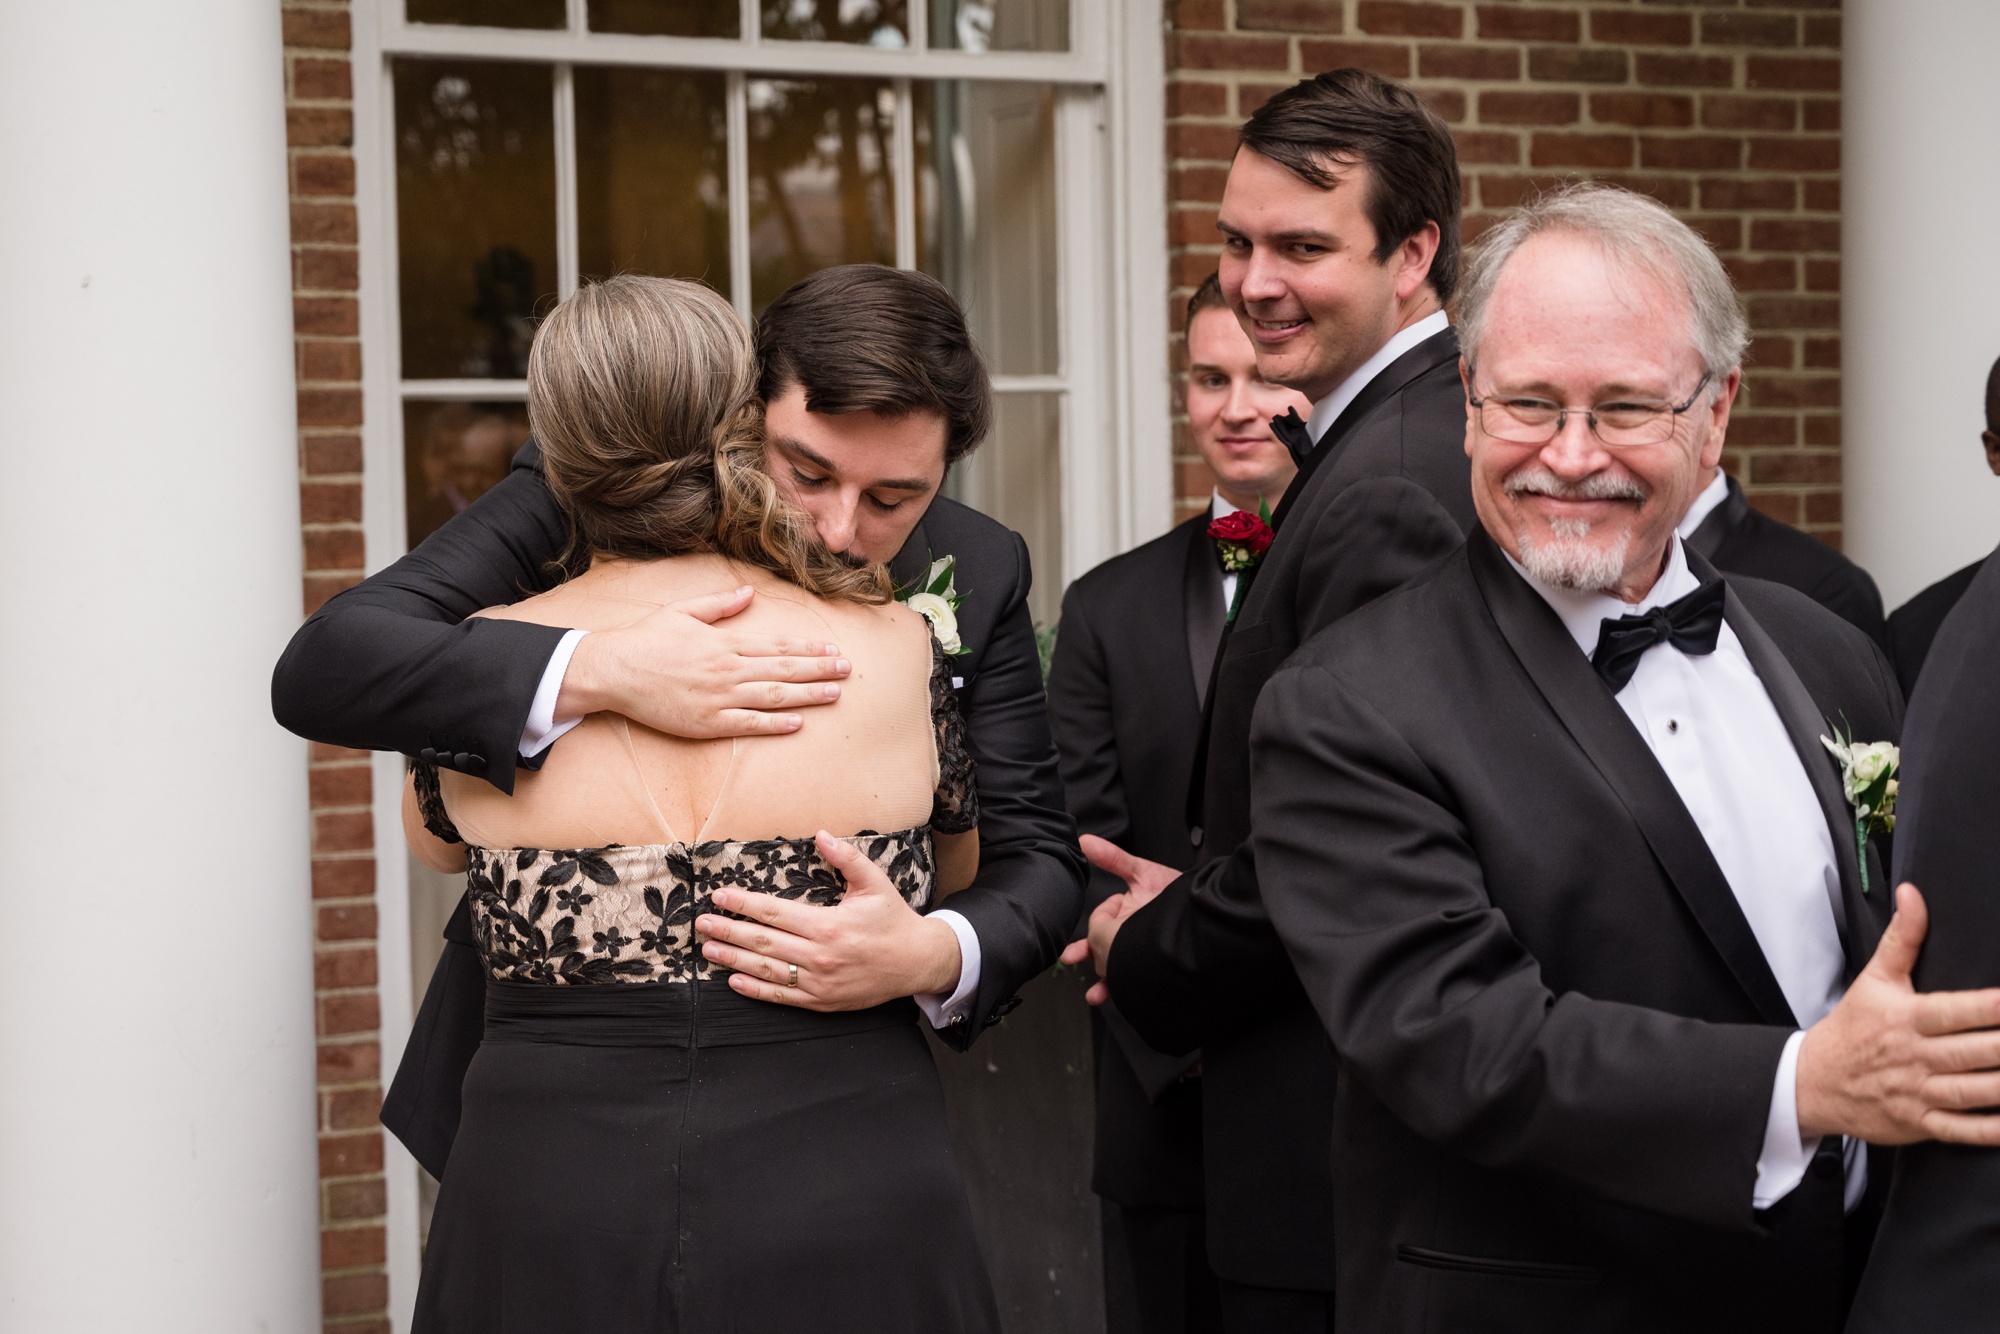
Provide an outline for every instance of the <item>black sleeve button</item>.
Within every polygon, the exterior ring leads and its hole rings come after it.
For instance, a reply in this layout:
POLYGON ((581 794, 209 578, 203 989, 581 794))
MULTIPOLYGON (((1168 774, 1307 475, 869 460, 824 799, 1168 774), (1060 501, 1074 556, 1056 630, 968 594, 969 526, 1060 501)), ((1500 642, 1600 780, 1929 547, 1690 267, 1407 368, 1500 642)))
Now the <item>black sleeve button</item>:
POLYGON ((487 768, 487 762, 484 756, 474 753, 458 755, 459 767, 465 772, 473 776, 482 776, 487 768))
POLYGON ((425 747, 419 751, 418 758, 427 764, 436 764, 438 760, 438 751, 432 747, 425 747))

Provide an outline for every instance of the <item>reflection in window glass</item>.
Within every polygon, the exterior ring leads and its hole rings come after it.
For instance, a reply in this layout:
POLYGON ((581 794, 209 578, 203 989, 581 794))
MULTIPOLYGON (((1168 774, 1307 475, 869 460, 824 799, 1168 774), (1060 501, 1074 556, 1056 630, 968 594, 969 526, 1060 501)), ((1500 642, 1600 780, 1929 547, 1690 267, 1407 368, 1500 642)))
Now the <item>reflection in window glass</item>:
POLYGON ((740 6, 730 0, 588 0, 587 23, 591 31, 659 35, 736 38, 741 35, 740 6))
POLYGON ((817 269, 850 262, 894 263, 895 249, 891 161, 895 99, 886 81, 855 79, 794 80, 754 79, 746 84, 749 124, 749 213, 753 308, 760 311, 789 285, 817 269))
POLYGON ((972 455, 955 464, 945 493, 1020 532, 1029 549, 1034 579, 1029 604, 1033 620, 1039 625, 1054 624, 1059 614, 1062 587, 1061 456, 1061 394, 1017 392, 997 394, 994 430, 972 455))
POLYGON ((907 46, 907 0, 761 0, 761 32, 767 39, 842 42, 892 48, 907 46))
POLYGON ((566 0, 406 0, 406 17, 409 22, 472 25, 493 27, 546 29, 561 28, 566 25, 566 0))
POLYGON ((554 297, 557 282, 552 73, 546 66, 468 61, 398 60, 394 72, 395 93, 402 371, 404 378, 522 378, 537 304, 554 297))
POLYGON ((404 404, 404 446, 407 543, 412 549, 506 477, 513 456, 530 435, 526 407, 521 401, 492 403, 409 401, 404 404))
POLYGON ((574 72, 580 275, 586 278, 629 272, 704 280, 727 294, 729 275, 725 86, 721 73, 579 66, 574 72))
POLYGON ((932 48, 974 51, 1032 51, 1057 52, 1069 50, 1069 0, 929 0, 929 42, 932 48))
POLYGON ((919 265, 951 289, 966 309, 973 334, 995 372, 1004 376, 1059 373, 1054 125, 1055 93, 1048 85, 944 81, 916 87, 919 265))

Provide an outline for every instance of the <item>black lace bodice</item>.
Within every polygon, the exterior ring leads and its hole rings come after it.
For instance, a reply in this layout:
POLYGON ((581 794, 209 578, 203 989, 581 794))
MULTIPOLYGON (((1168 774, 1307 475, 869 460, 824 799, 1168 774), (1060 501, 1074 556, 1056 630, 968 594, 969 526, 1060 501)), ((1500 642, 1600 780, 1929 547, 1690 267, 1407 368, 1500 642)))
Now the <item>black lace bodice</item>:
MULTIPOLYGON (((714 912, 713 892, 732 886, 825 905, 840 901, 845 884, 807 838, 624 846, 590 849, 468 848, 468 896, 479 950, 493 979, 532 983, 693 982, 729 972, 702 957, 692 924, 698 915, 714 912)), ((847 839, 879 866, 915 910, 927 910, 936 894, 932 834, 968 832, 978 824, 978 799, 964 725, 950 690, 948 666, 933 640, 931 694, 940 772, 930 823, 886 834, 867 831, 847 839)), ((427 829, 447 842, 462 842, 445 809, 435 765, 414 765, 417 799, 427 829)))

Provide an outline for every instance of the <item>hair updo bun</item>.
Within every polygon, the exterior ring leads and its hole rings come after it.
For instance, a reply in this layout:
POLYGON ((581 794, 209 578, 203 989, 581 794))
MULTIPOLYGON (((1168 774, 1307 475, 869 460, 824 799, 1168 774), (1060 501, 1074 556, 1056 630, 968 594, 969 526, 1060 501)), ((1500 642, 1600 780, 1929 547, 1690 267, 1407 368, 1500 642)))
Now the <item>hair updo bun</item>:
POLYGON ((879 604, 891 594, 885 569, 852 567, 825 549, 807 515, 783 499, 762 469, 763 431, 751 337, 732 307, 706 286, 686 281, 627 275, 583 287, 555 309, 538 330, 527 365, 529 418, 542 449, 550 487, 572 524, 567 566, 573 570, 592 554, 642 559, 701 552, 716 552, 768 570, 818 595, 879 604))

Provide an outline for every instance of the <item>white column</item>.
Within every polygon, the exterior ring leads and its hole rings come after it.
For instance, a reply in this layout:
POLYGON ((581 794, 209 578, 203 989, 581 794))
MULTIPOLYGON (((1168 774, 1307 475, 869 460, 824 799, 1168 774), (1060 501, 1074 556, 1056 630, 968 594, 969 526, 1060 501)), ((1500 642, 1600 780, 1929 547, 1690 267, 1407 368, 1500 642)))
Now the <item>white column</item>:
POLYGON ((268 675, 301 609, 280 15, 274 0, 66 0, 0 5, 0 395, 0 701, 0 941, 0 1332, 309 1332, 319 1329, 312 997, 305 752, 269 716, 268 675))
POLYGON ((1844 11, 1843 163, 1843 409, 1846 552, 1875 574, 1890 609, 1941 576, 1988 553, 2000 539, 2000 480, 1989 475, 1979 441, 1985 376, 2000 351, 2000 77, 2000 4, 1992 0, 1849 0, 1844 11))

